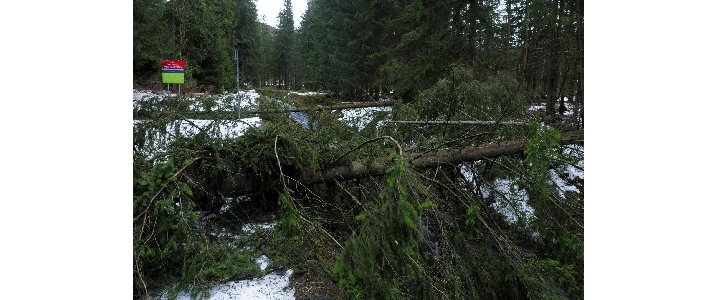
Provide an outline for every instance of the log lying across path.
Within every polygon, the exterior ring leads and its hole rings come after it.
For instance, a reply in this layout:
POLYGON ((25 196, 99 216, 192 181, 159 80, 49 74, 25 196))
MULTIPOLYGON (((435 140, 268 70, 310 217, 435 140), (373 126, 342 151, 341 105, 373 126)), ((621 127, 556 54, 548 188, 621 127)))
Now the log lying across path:
MULTIPOLYGON (((429 168, 447 164, 454 164, 523 153, 529 143, 528 139, 519 141, 508 141, 497 144, 487 144, 479 146, 471 146, 460 149, 442 149, 422 154, 409 154, 407 161, 409 166, 418 169, 429 168)), ((314 184, 330 182, 337 180, 342 181, 382 174, 394 164, 388 157, 380 157, 371 162, 355 161, 348 165, 337 166, 315 172, 306 172, 297 178, 285 180, 288 187, 295 189, 300 185, 309 186, 314 184)), ((222 186, 223 195, 242 195, 257 192, 261 185, 259 177, 255 175, 243 174, 238 174, 224 179, 222 186)), ((562 133, 559 143, 563 145, 579 143, 583 143, 583 130, 579 131, 571 131, 562 133)), ((282 183, 278 177, 273 183, 280 187, 282 183)))
POLYGON ((299 108, 277 109, 251 110, 245 112, 251 114, 268 113, 300 112, 312 111, 331 110, 344 109, 357 108, 376 107, 389 106, 393 105, 397 102, 391 101, 380 101, 378 102, 366 102, 350 103, 334 105, 318 105, 314 107, 299 108))
POLYGON ((430 125, 528 125, 528 122, 505 121, 501 122, 489 121, 387 121, 387 123, 407 124, 430 125))
MULTIPOLYGON (((241 113, 242 115, 247 114, 275 113, 299 112, 343 109, 359 108, 376 107, 391 106, 395 104, 395 101, 381 101, 377 102, 365 102, 349 103, 334 105, 318 105, 314 107, 297 108, 253 110, 243 111, 241 113)), ((237 111, 210 111, 208 112, 186 111, 185 112, 175 113, 170 112, 160 113, 160 115, 169 116, 175 115, 175 119, 187 118, 188 119, 237 119, 238 116, 237 111)), ((136 120, 151 119, 154 113, 135 112, 133 118, 136 120)))

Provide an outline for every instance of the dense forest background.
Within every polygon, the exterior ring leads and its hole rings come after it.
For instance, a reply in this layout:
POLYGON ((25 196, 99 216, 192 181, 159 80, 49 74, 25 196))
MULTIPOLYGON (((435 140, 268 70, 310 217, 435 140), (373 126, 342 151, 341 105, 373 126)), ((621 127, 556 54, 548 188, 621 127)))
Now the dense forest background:
MULTIPOLYGON (((188 64, 186 72, 189 88, 194 84, 214 92, 236 89, 234 50, 239 50, 241 82, 257 87, 272 85, 282 88, 323 90, 358 99, 377 97, 382 92, 395 91, 398 97, 411 102, 418 91, 427 89, 454 66, 460 65, 475 69, 483 77, 499 74, 515 78, 527 94, 535 98, 558 99, 560 95, 583 100, 583 1, 552 0, 410 1, 381 0, 363 1, 309 0, 300 28, 294 28, 291 1, 285 1, 285 8, 278 16, 278 29, 258 22, 254 0, 133 0, 133 72, 136 83, 157 80, 159 72, 158 61, 162 59, 184 59, 188 64)), ((553 101, 548 101, 549 111, 554 109, 553 101)))

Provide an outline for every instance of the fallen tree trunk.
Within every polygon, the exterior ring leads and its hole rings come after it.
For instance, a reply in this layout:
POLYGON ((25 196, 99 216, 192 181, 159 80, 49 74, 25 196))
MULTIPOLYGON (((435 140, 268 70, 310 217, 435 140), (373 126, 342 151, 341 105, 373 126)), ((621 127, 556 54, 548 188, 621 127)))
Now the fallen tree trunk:
MULTIPOLYGON (((190 119, 204 119, 208 120, 217 119, 237 119, 239 114, 235 111, 194 111, 172 112, 151 112, 137 111, 133 112, 133 120, 139 120, 152 119, 169 117, 177 119, 185 118, 190 119)), ((242 111, 241 114, 279 113, 298 112, 329 110, 375 107, 392 106, 397 102, 391 101, 380 101, 378 102, 370 102, 350 103, 334 105, 318 105, 314 107, 302 108, 272 109, 242 111)))
POLYGON ((375 107, 390 106, 396 103, 393 101, 382 101, 378 102, 365 102, 345 104, 331 105, 318 105, 314 107, 300 108, 276 109, 254 110, 250 110, 246 112, 250 114, 269 113, 301 112, 311 111, 332 110, 342 109, 357 108, 375 107))
POLYGON ((500 122, 492 121, 387 121, 387 123, 407 124, 430 125, 529 125, 525 122, 507 121, 500 122))
POLYGON ((238 116, 237 110, 233 111, 211 111, 199 112, 195 111, 183 112, 153 112, 149 113, 143 112, 137 112, 133 113, 133 120, 150 120, 163 119, 180 120, 184 119, 205 120, 236 120, 238 116))
MULTIPOLYGON (((442 149, 425 153, 408 155, 407 163, 411 168, 422 169, 446 165, 453 165, 461 163, 523 153, 529 142, 528 140, 502 142, 495 144, 487 144, 479 146, 471 146, 460 149, 442 149)), ((320 183, 331 182, 335 180, 342 181, 383 174, 394 163, 387 157, 379 157, 370 162, 360 161, 354 161, 349 165, 337 166, 315 172, 308 171, 297 178, 286 180, 286 185, 294 190, 301 185, 307 186, 320 183)), ((256 192, 260 189, 261 183, 258 175, 244 174, 237 174, 224 179, 222 186, 222 192, 226 195, 241 195, 256 192)), ((559 143, 563 145, 578 143, 583 143, 583 131, 571 131, 562 133, 559 143)), ((281 186, 280 178, 276 178, 271 184, 281 186)))

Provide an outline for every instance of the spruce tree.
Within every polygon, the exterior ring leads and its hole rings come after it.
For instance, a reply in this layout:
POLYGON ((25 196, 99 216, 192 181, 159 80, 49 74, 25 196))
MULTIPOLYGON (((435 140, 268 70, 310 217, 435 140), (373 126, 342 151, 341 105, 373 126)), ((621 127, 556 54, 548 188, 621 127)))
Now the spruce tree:
POLYGON ((274 43, 273 66, 274 75, 279 79, 279 83, 281 87, 286 89, 292 84, 291 79, 293 76, 295 56, 294 49, 295 34, 294 29, 294 20, 291 0, 284 0, 284 7, 277 17, 278 21, 278 29, 274 43))
POLYGON ((260 59, 260 25, 257 21, 257 13, 256 4, 250 0, 239 0, 237 3, 237 23, 234 31, 234 35, 237 39, 237 43, 235 47, 239 53, 239 60, 240 74, 243 83, 250 82, 255 85, 259 85, 260 59))

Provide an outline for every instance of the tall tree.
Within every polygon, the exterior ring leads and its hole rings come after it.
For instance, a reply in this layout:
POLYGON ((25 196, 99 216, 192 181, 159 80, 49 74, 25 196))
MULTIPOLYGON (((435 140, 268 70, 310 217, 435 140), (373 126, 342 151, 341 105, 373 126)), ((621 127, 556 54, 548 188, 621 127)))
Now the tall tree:
POLYGON ((347 54, 348 32, 344 27, 344 21, 348 16, 342 8, 347 2, 332 0, 311 0, 308 4, 299 32, 301 42, 299 46, 302 66, 304 67, 305 80, 321 88, 338 91, 348 84, 348 73, 347 54))
POLYGON ((168 6, 165 1, 159 0, 133 0, 133 73, 136 78, 142 78, 154 75, 158 76, 160 71, 158 59, 172 55, 177 48, 172 44, 167 42, 172 39, 169 22, 167 22, 168 6))
POLYGON ((253 1, 241 0, 237 0, 237 23, 234 32, 237 41, 236 48, 239 54, 240 73, 243 78, 242 82, 251 82, 258 86, 260 79, 261 60, 260 51, 260 26, 257 20, 257 12, 256 5, 253 1))
POLYGON ((273 79, 272 65, 273 57, 274 37, 275 29, 262 20, 259 24, 259 31, 258 60, 256 61, 257 67, 257 76, 259 76, 259 86, 272 85, 274 80, 273 79))
POLYGON ((275 40, 274 46, 273 65, 274 73, 279 80, 280 86, 286 89, 292 84, 290 76, 294 75, 293 73, 294 69, 295 45, 294 47, 295 41, 294 20, 291 0, 284 0, 284 7, 278 16, 278 29, 275 40))

